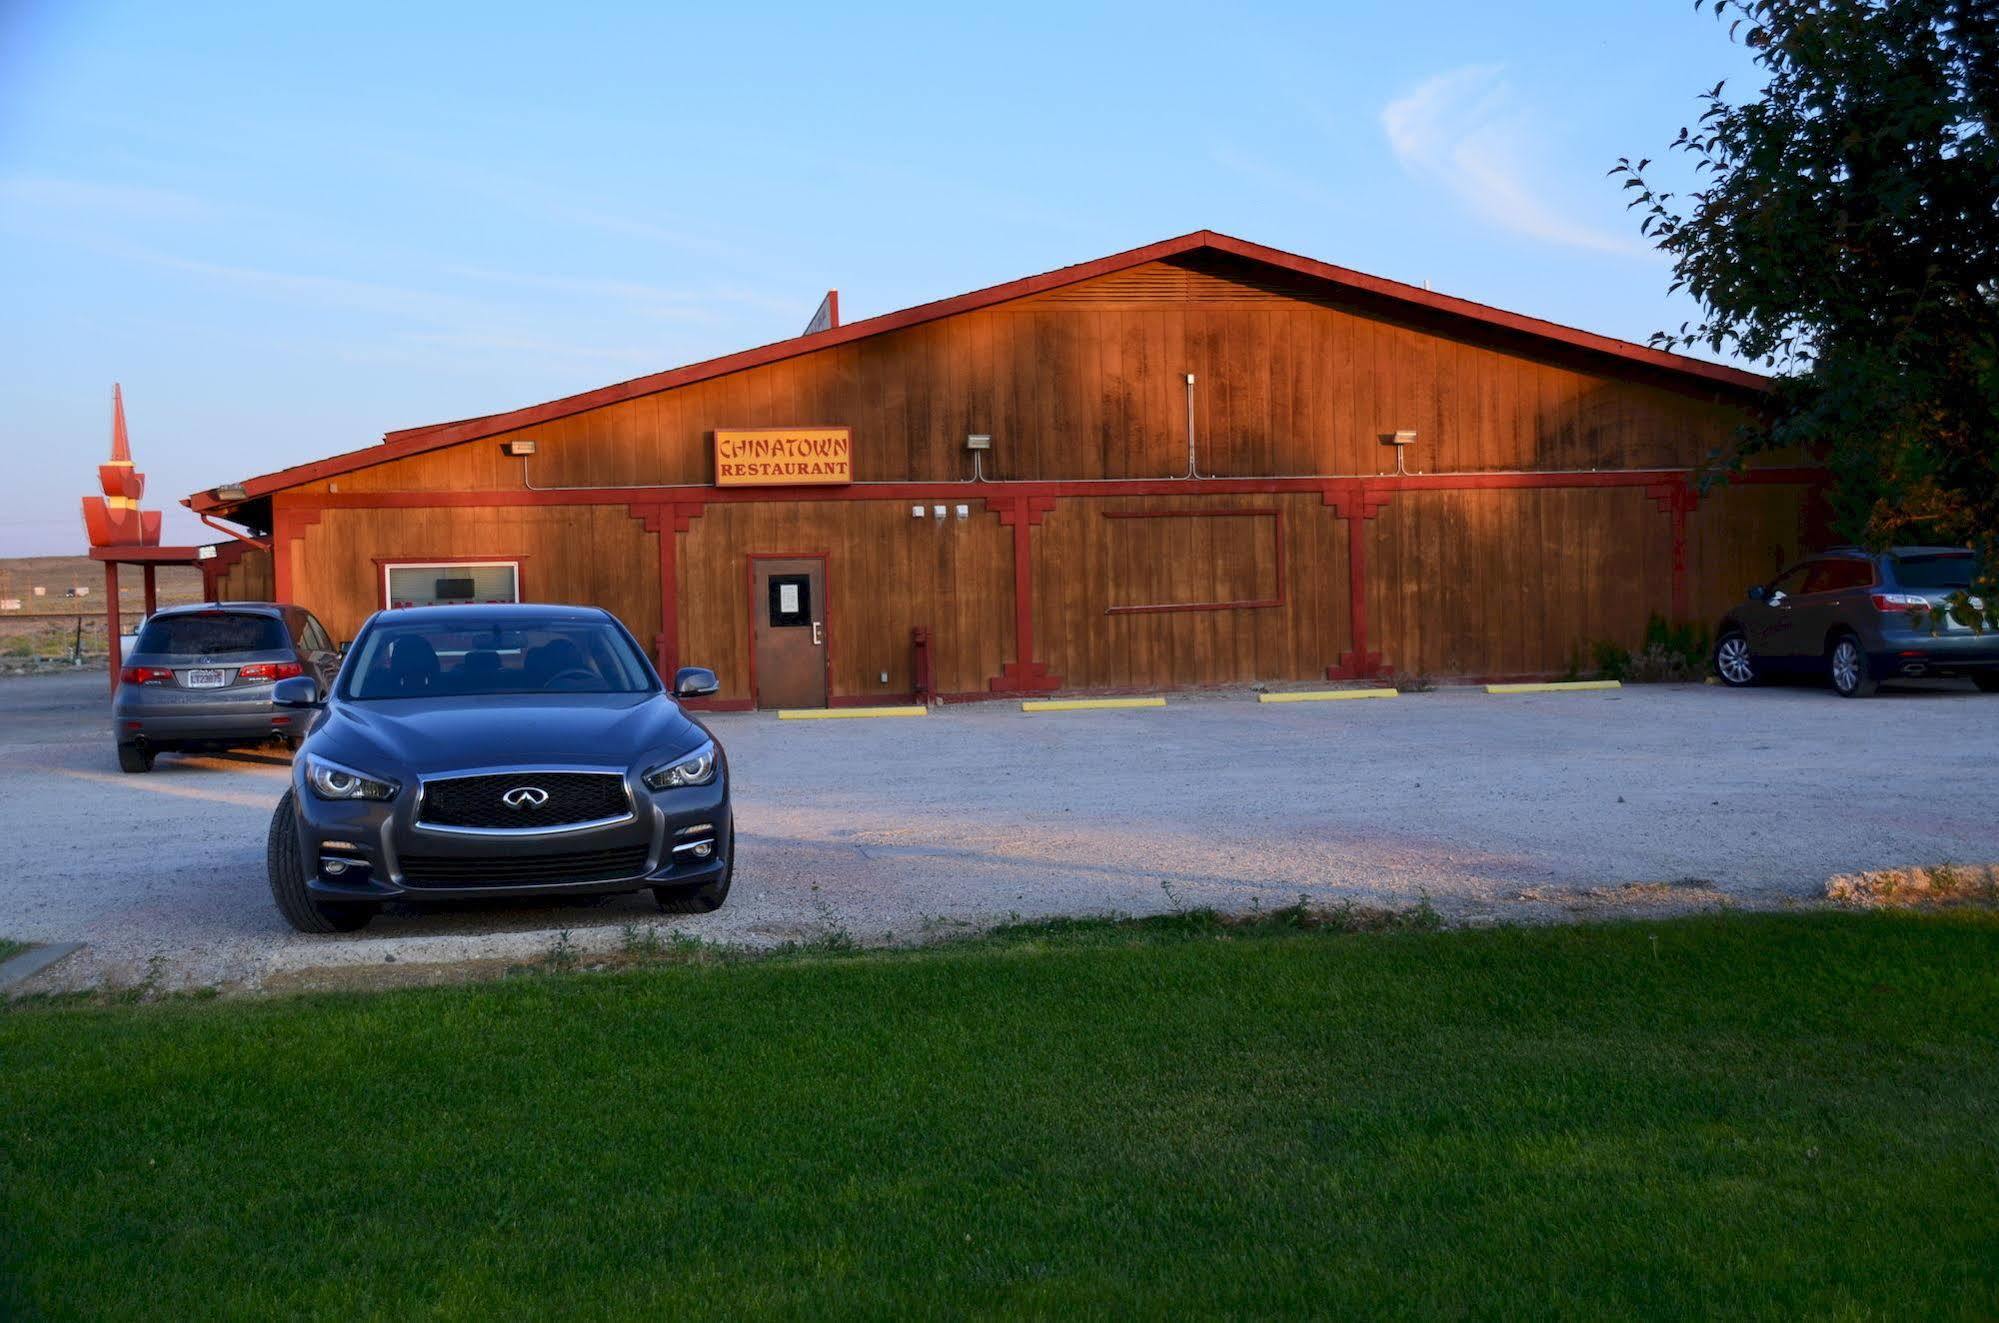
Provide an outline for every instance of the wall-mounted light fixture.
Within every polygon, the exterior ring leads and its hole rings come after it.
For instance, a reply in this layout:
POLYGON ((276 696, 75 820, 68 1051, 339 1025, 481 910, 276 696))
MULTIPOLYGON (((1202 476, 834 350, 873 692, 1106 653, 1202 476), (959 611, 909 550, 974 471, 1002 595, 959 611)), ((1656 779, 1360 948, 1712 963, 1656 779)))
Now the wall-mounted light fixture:
POLYGON ((987 451, 991 449, 992 439, 989 434, 969 434, 966 438, 966 449, 972 451, 987 451))
POLYGON ((510 456, 519 457, 531 456, 537 453, 537 442, 532 439, 512 439, 505 442, 503 448, 505 453, 510 456))
POLYGON ((214 488, 212 494, 217 500, 227 502, 240 502, 247 499, 246 489, 240 484, 229 484, 214 488))
POLYGON ((1417 441, 1417 432, 1413 430, 1400 430, 1382 438, 1383 444, 1395 447, 1396 462, 1395 473, 1399 475, 1407 475, 1408 471, 1405 466, 1406 448, 1417 441))

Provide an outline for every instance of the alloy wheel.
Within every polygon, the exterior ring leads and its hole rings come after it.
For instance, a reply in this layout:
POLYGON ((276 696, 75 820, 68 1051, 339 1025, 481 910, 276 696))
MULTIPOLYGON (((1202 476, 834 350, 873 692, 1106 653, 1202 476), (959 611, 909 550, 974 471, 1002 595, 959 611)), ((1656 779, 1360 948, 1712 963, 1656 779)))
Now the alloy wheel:
POLYGON ((1717 650, 1716 666, 1723 679, 1734 685, 1746 685, 1754 679, 1754 666, 1746 639, 1738 635, 1732 635, 1723 639, 1717 650))
POLYGON ((1834 685, 1842 693, 1850 693, 1860 685, 1862 662, 1858 647, 1851 639, 1840 640, 1835 647, 1831 662, 1831 672, 1834 685))

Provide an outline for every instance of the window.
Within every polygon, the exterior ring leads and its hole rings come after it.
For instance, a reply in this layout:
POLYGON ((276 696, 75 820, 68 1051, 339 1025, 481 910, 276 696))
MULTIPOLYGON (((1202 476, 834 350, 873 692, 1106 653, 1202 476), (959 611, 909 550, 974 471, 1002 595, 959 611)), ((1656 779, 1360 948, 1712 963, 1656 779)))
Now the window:
POLYGON ((384 601, 390 609, 443 604, 512 603, 520 601, 518 561, 448 563, 401 563, 384 565, 384 601))
POLYGON ((1793 568, 1781 575, 1769 585, 1767 596, 1772 599, 1800 593, 1806 577, 1812 567, 1808 564, 1793 568))
POLYGON ((1807 593, 1824 593, 1871 586, 1876 578, 1871 563, 1863 560, 1843 558, 1815 562, 1802 592, 1807 593))
POLYGON ((335 648, 330 638, 316 619, 308 614, 305 618, 305 624, 302 633, 302 638, 305 646, 308 650, 320 652, 334 652, 335 648))
POLYGON ((805 626, 811 624, 811 576, 804 574, 772 575, 769 580, 769 623, 772 628, 805 626))
POLYGON ((380 616, 358 643, 345 673, 346 697, 357 700, 559 692, 590 693, 643 693, 655 690, 649 669, 620 629, 602 620, 509 619, 501 613, 467 612, 467 623, 432 621, 402 623, 393 615, 380 616))
POLYGON ((290 650, 290 639, 281 621, 272 615, 214 611, 156 616, 141 631, 134 651, 149 654, 216 656, 290 650))
POLYGON ((1949 590, 1967 590, 1976 577, 1977 563, 1971 555, 1962 553, 1943 554, 1902 556, 1895 559, 1895 576, 1900 586, 1916 589, 1949 590))

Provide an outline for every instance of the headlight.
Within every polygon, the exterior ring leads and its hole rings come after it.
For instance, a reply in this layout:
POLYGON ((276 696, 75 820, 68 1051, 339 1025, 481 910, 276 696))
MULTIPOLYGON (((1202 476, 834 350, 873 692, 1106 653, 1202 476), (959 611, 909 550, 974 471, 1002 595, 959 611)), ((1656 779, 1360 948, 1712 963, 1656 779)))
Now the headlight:
POLYGON ((647 771, 642 778, 648 788, 657 791, 709 784, 715 777, 716 747, 710 740, 688 754, 647 771))
POLYGON ((391 800, 400 788, 395 782, 373 778, 352 769, 309 754, 306 760, 306 779, 315 794, 327 800, 391 800))

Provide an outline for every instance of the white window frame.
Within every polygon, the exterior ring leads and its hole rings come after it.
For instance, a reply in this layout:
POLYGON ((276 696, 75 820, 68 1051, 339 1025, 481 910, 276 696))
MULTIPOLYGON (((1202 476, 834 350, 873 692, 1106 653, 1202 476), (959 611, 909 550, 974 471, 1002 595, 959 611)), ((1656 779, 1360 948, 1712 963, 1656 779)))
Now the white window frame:
POLYGON ((391 588, 391 572, 398 569, 436 570, 440 571, 467 570, 505 566, 512 571, 513 603, 521 602, 521 562, 517 559, 494 559, 489 560, 436 562, 419 560, 403 561, 382 561, 381 566, 381 600, 385 609, 398 609, 391 588))

